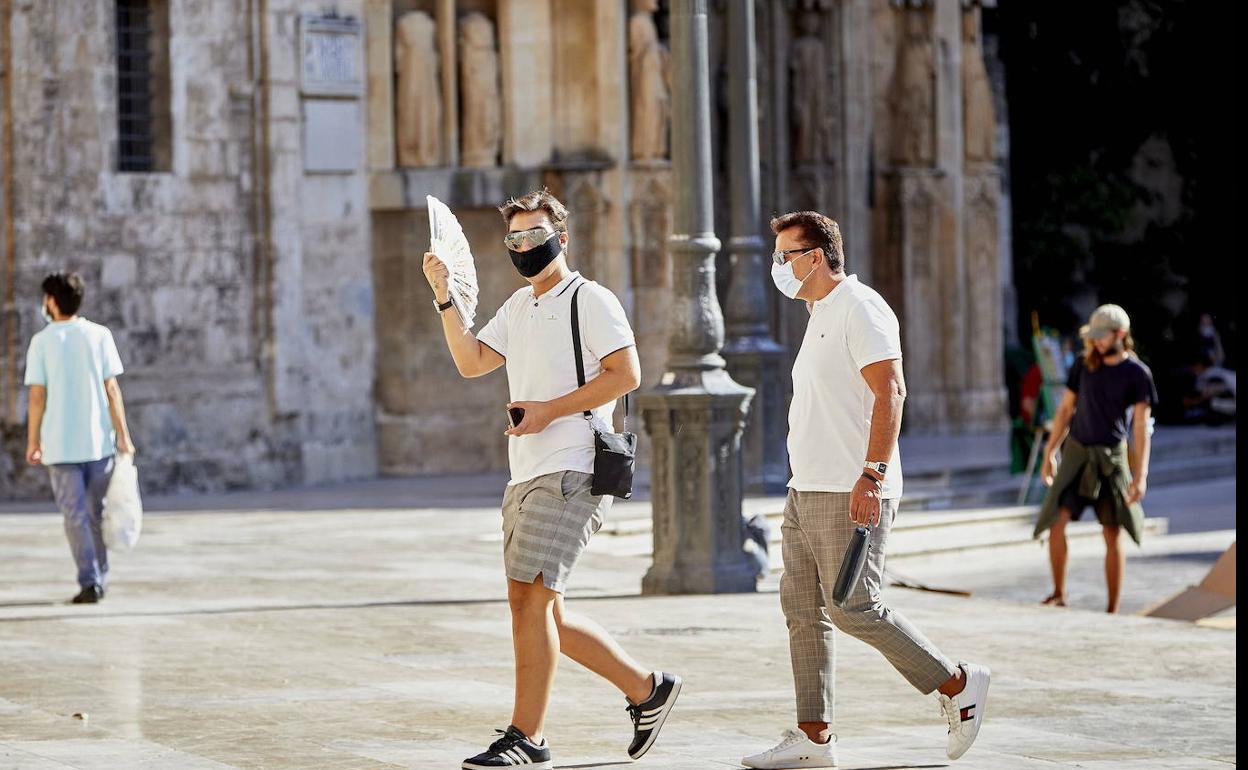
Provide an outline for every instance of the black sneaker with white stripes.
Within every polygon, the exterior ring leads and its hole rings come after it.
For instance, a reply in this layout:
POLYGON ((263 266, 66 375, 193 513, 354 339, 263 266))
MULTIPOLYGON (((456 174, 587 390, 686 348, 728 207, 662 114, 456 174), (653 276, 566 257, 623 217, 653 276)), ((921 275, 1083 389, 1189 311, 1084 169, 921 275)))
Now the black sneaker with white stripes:
POLYGON ((522 767, 531 770, 552 770, 551 754, 544 738, 540 746, 533 743, 514 726, 509 726, 506 731, 496 730, 501 736, 484 752, 464 761, 462 765, 463 770, 493 770, 497 768, 522 767))
POLYGON ((680 692, 682 684, 680 677, 669 673, 655 672, 653 676, 655 684, 651 696, 644 702, 634 705, 630 703, 627 710, 634 724, 634 736, 629 748, 629 754, 632 759, 639 759, 651 748, 666 720, 670 711, 680 692))

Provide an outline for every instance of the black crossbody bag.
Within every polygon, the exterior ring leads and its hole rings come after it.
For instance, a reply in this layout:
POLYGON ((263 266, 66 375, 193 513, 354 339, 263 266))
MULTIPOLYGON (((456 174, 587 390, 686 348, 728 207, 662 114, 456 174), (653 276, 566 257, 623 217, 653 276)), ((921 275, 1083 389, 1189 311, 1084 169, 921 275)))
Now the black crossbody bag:
MULTIPOLYGON (((592 423, 592 413, 588 410, 583 413, 595 436, 594 467, 591 494, 598 496, 609 495, 624 499, 631 498, 634 477, 637 436, 627 431, 628 397, 626 393, 625 402, 624 432, 619 433, 599 431, 592 423)), ((571 323, 578 387, 586 385, 579 324, 578 295, 581 287, 577 286, 571 301, 571 323)))

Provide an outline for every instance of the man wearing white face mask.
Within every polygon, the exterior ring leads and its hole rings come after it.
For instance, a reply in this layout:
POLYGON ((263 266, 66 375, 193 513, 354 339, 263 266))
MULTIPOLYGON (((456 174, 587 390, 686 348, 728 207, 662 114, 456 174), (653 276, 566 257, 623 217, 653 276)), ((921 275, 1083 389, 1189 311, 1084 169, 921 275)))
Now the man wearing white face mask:
POLYGON ((920 693, 936 693, 948 724, 947 756, 955 760, 968 750, 979 732, 990 675, 985 666, 950 661, 907 620, 884 604, 881 597, 886 543, 902 491, 897 442, 905 394, 898 320, 881 295, 844 273, 844 257, 838 224, 817 212, 803 211, 776 217, 770 224, 776 235, 772 274, 775 285, 786 297, 805 301, 812 315, 794 366, 788 447, 792 472, 782 526, 784 571, 780 593, 790 635, 790 651, 796 690, 798 730, 787 730, 778 746, 741 760, 752 768, 836 767, 836 736, 831 733, 834 681, 834 628, 874 646, 920 693), (853 532, 857 526, 870 527, 870 546, 865 567, 842 608, 831 602, 832 590, 853 532))

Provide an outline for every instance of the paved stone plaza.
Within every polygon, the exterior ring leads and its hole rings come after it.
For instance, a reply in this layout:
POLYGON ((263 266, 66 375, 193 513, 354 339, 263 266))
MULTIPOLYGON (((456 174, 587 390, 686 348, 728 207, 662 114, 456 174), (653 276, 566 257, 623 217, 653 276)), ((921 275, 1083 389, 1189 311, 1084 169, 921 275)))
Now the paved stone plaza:
MULTIPOLYGON (((93 608, 63 604, 74 590, 71 563, 56 514, 5 513, 0 522, 0 767, 4 770, 148 770, 456 768, 508 721, 511 696, 511 650, 492 482, 476 480, 465 495, 454 478, 422 486, 418 499, 403 500, 405 487, 381 482, 328 489, 198 500, 203 510, 149 515, 143 541, 134 553, 113 555, 113 586, 106 602, 93 608)), ((995 675, 980 742, 956 767, 1001 770, 1016 768, 1213 768, 1235 763, 1235 632, 1171 622, 891 589, 891 600, 952 655, 988 663, 995 675)), ((606 625, 643 663, 683 673, 687 687, 661 740, 640 766, 663 770, 730 767, 744 754, 770 746, 792 719, 787 639, 772 578, 758 595, 641 598, 636 594, 647 559, 613 553, 611 538, 597 539, 575 577, 574 603, 606 625)), ((840 637, 838 723, 843 768, 944 768, 944 728, 935 699, 916 695, 879 655, 855 640, 840 637)), ((568 662, 561 668, 548 726, 558 768, 624 768, 629 730, 623 698, 585 671, 568 662)))

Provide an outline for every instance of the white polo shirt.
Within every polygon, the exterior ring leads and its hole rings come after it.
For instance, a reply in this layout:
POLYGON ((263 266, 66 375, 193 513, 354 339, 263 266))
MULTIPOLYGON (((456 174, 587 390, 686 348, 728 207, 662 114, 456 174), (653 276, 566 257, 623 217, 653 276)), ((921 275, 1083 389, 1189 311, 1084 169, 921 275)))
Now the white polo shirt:
POLYGON ((813 306, 809 323, 792 371, 794 392, 790 407, 788 448, 793 475, 788 486, 799 491, 851 492, 868 460, 888 462, 882 495, 886 500, 902 497, 902 475, 897 444, 892 447, 888 457, 866 457, 875 398, 860 370, 868 365, 902 357, 898 319, 881 296, 851 275, 813 306))
MULTIPOLYGON (((578 389, 571 329, 571 299, 578 290, 581 341, 586 382, 591 381, 602 372, 601 359, 636 343, 622 304, 610 290, 573 272, 555 287, 537 298, 530 286, 514 292, 477 336, 478 340, 505 357, 511 401, 550 401, 578 389)), ((588 421, 579 413, 556 419, 539 433, 509 438, 510 484, 518 484, 549 473, 568 470, 593 473, 594 437, 588 421)), ((600 429, 610 430, 615 401, 591 410, 600 429)))

